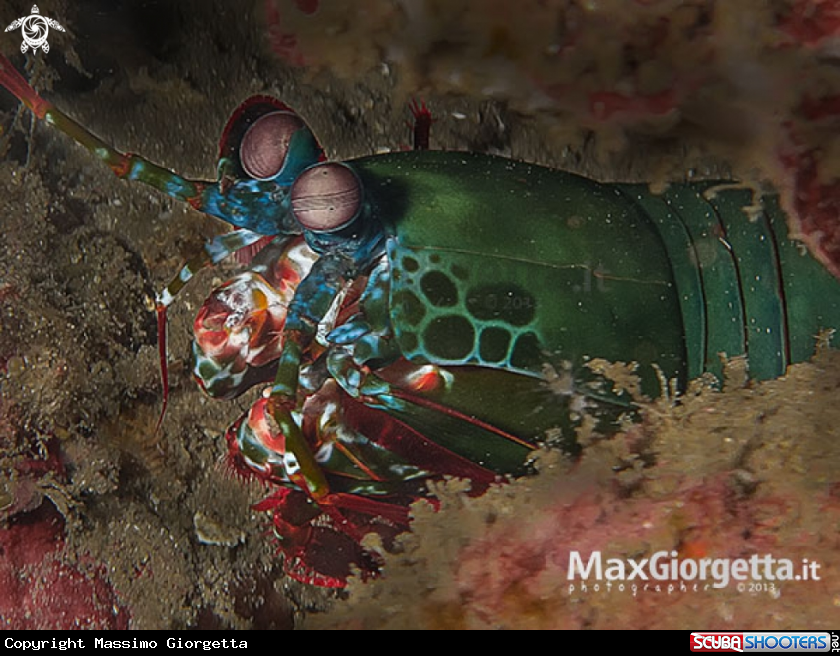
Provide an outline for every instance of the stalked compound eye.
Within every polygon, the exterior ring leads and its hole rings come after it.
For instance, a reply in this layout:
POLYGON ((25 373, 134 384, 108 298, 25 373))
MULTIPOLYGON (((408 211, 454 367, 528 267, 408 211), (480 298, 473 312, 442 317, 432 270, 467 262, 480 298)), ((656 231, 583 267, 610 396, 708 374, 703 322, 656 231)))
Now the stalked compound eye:
POLYGON ((286 160, 292 136, 306 126, 300 118, 289 112, 278 111, 264 115, 254 122, 242 139, 239 152, 242 167, 249 176, 258 180, 267 180, 276 176, 282 169, 286 160))
POLYGON ((310 167, 300 174, 291 188, 291 205, 294 216, 303 227, 314 232, 334 232, 349 225, 358 215, 362 204, 362 193, 361 182, 353 171, 346 165, 336 162, 328 162, 310 167))

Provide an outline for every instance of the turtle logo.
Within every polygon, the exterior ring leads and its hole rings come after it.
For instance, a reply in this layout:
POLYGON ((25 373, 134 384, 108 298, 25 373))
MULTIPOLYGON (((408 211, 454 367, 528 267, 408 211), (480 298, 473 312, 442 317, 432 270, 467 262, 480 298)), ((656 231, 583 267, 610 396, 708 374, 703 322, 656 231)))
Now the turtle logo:
POLYGON ((30 46, 35 53, 40 46, 44 53, 48 53, 50 45, 47 41, 47 36, 51 27, 64 33, 65 29, 57 21, 40 15, 37 5, 33 5, 31 15, 17 19, 7 26, 5 31, 8 32, 21 28, 22 30, 23 43, 21 45, 21 52, 25 54, 30 46))

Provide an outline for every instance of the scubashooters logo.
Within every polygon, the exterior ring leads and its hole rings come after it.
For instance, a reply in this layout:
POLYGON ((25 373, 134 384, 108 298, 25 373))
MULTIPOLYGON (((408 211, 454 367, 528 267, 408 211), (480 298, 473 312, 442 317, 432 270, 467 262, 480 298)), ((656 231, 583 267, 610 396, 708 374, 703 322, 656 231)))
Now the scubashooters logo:
POLYGON ((30 15, 17 19, 5 28, 5 32, 9 32, 20 28, 22 31, 23 42, 21 45, 21 52, 25 54, 30 47, 34 54, 40 46, 44 53, 48 53, 50 48, 47 38, 50 27, 59 31, 64 32, 65 28, 53 19, 41 16, 37 5, 33 5, 30 15))
POLYGON ((793 652, 798 653, 835 651, 836 633, 797 631, 781 632, 692 632, 690 638, 690 651, 695 652, 793 652))

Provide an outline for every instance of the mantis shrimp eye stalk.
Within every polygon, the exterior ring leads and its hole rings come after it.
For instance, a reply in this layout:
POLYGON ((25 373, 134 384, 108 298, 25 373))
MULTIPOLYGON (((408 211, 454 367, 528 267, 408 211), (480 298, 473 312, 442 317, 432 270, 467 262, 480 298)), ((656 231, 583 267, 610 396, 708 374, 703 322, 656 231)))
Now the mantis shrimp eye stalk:
POLYGON ((328 162, 310 167, 300 175, 291 188, 291 205, 294 216, 303 227, 314 232, 325 233, 334 232, 346 227, 358 216, 362 205, 362 193, 361 184, 355 173, 346 165, 336 162, 328 162))
POLYGON ((249 128, 242 140, 239 151, 240 161, 245 172, 254 179, 261 180, 271 179, 281 171, 285 163, 289 149, 292 136, 299 130, 305 127, 303 122, 295 115, 288 112, 274 112, 261 117, 249 128))

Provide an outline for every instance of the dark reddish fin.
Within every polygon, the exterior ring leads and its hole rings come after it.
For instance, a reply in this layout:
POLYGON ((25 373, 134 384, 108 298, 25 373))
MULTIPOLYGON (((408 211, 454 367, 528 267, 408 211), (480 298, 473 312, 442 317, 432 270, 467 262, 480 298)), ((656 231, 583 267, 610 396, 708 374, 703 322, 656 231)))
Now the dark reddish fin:
POLYGON ((413 404, 470 424, 528 449, 535 449, 534 445, 527 441, 497 427, 474 416, 468 415, 448 406, 436 402, 419 395, 410 393, 399 389, 394 389, 390 393, 397 398, 408 401, 413 404))
POLYGON ((379 444, 414 465, 430 472, 435 475, 468 479, 473 482, 473 493, 480 493, 497 480, 495 473, 441 446, 404 422, 385 411, 374 409, 348 396, 343 404, 344 419, 354 430, 373 439, 379 444))
POLYGON ((409 521, 409 509, 403 505, 381 501, 355 494, 345 493, 331 493, 321 503, 322 507, 326 505, 342 510, 347 510, 374 517, 381 517, 403 528, 407 528, 409 521))
POLYGON ((435 122, 431 112, 423 100, 412 99, 409 105, 414 120, 413 125, 409 124, 413 132, 413 146, 414 150, 429 150, 431 125, 435 122))

